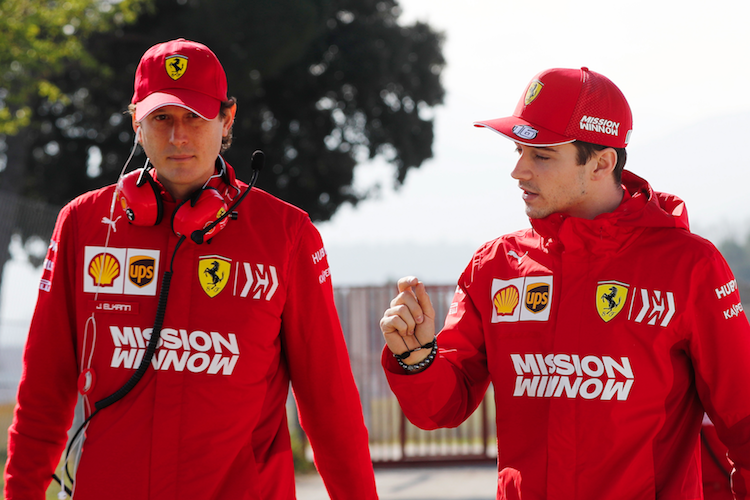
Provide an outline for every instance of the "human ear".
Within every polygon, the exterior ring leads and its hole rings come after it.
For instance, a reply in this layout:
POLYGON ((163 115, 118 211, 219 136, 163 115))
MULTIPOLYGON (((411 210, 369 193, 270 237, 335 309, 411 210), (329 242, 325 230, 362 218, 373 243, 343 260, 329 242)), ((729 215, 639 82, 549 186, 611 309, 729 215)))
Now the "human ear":
POLYGON ((135 133, 135 141, 136 143, 140 142, 141 138, 140 123, 135 120, 135 116, 131 114, 131 124, 133 129, 135 133))
POLYGON ((227 109, 227 113, 223 118, 223 136, 228 136, 229 132, 233 125, 237 109, 237 105, 236 103, 227 109))
POLYGON ((617 164, 618 154, 614 148, 606 148, 597 152, 595 156, 596 162, 595 168, 592 172, 592 176, 597 179, 605 178, 611 176, 617 164))

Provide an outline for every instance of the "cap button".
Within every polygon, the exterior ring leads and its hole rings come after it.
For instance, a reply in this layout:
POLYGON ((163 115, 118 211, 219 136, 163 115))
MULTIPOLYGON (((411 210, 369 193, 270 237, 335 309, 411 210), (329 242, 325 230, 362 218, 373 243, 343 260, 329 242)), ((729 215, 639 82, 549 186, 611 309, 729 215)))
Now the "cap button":
POLYGON ((581 66, 581 70, 587 72, 589 71, 588 67, 584 67, 586 66, 582 67, 581 66))

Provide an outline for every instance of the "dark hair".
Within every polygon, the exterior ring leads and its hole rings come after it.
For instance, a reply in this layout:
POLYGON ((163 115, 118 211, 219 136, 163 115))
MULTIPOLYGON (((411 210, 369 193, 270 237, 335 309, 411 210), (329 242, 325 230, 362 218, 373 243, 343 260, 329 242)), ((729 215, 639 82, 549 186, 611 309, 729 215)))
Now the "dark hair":
MULTIPOLYGON (((235 97, 230 97, 227 101, 223 101, 221 104, 219 113, 223 119, 225 117, 229 109, 237 104, 237 101, 235 97)), ((227 136, 222 138, 222 142, 221 153, 225 152, 231 146, 233 138, 233 123, 228 132, 227 136)))
MULTIPOLYGON (((577 149, 577 161, 579 165, 583 165, 591 159, 595 152, 601 151, 609 147, 602 145, 579 141, 575 141, 572 143, 577 149)), ((620 185, 622 181, 622 174, 627 158, 627 153, 625 148, 613 148, 617 154, 617 162, 613 172, 615 181, 617 185, 620 185)))
MULTIPOLYGON (((221 102, 219 113, 222 118, 223 118, 227 115, 228 109, 237 104, 237 101, 235 97, 231 97, 226 101, 221 102)), ((221 152, 225 152, 231 145, 233 139, 232 126, 226 136, 222 138, 221 152)), ((128 107, 127 113, 134 116, 136 108, 136 105, 131 103, 128 107)))

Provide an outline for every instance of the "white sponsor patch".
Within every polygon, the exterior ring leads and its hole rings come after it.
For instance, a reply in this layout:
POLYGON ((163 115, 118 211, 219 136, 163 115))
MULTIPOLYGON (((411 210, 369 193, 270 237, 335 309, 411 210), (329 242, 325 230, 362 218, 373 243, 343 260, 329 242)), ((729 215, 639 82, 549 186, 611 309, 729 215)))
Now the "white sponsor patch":
POLYGON ((658 325, 665 328, 670 322, 676 311, 674 295, 672 292, 665 292, 658 290, 639 289, 635 288, 632 296, 628 319, 632 319, 637 323, 644 323, 650 325, 658 325), (640 299, 640 307, 635 303, 640 299))
MULTIPOLYGON (((222 335, 217 332, 189 331, 182 329, 164 328, 151 364, 155 370, 166 371, 201 373, 227 375, 231 375, 239 358, 240 351, 235 334, 222 335)), ((137 369, 144 355, 152 332, 152 328, 126 327, 109 326, 114 348, 110 367, 114 368, 137 369)))
POLYGON ((517 377, 513 397, 549 398, 557 397, 610 400, 615 399, 621 401, 627 400, 635 379, 629 358, 623 357, 618 360, 612 357, 588 355, 582 358, 575 354, 550 354, 544 355, 540 353, 530 354, 510 354, 517 377))
POLYGON ((553 293, 553 276, 528 276, 507 280, 493 279, 491 290, 492 315, 491 323, 529 321, 547 321, 549 318, 553 293))
POLYGON ((236 262, 235 278, 232 292, 233 296, 246 297, 250 297, 253 299, 263 299, 267 301, 271 300, 279 286, 279 280, 276 267, 272 265, 244 263, 236 262))
POLYGON ((737 286, 737 281, 733 279, 720 287, 715 289, 716 294, 718 299, 721 299, 730 295, 736 291, 738 287, 737 286))
POLYGON ((725 320, 726 319, 730 319, 743 313, 744 311, 743 305, 741 303, 737 303, 727 310, 723 312, 725 320))
POLYGON ((155 296, 158 282, 159 256, 159 250, 128 248, 108 248, 96 246, 85 246, 83 273, 84 292, 91 293, 99 293, 155 296))
POLYGON ((620 123, 605 119, 584 115, 579 122, 579 128, 586 131, 602 133, 614 136, 619 136, 619 131, 620 123))

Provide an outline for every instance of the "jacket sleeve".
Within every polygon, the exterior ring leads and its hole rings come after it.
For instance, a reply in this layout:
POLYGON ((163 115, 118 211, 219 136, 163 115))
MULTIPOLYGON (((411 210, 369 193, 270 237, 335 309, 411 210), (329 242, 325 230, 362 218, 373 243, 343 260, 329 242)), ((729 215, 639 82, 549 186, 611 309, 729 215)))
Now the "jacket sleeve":
POLYGON ((696 386, 705 410, 714 424, 718 435, 728 449, 728 456, 733 465, 732 484, 736 499, 747 499, 750 486, 750 326, 743 310, 737 283, 723 257, 715 250, 713 257, 706 259, 695 268, 691 288, 690 307, 693 326, 689 346, 695 372, 696 386))
POLYGON ((322 241, 316 228, 307 218, 302 225, 297 244, 292 253, 288 277, 287 300, 282 318, 283 343, 301 424, 311 443, 317 468, 332 500, 377 499, 374 475, 359 394, 352 373, 346 346, 334 301, 329 268, 322 241))
POLYGON ((482 401, 490 381, 487 365, 481 316, 468 291, 471 286, 472 264, 469 265, 459 281, 444 327, 437 336, 438 354, 432 364, 422 372, 415 374, 408 374, 400 367, 387 346, 383 350, 381 360, 388 382, 408 419, 416 426, 426 430, 447 427, 457 427, 473 413, 482 401))
POLYGON ((60 212, 48 251, 36 306, 24 350, 23 365, 13 423, 9 429, 8 456, 5 469, 5 499, 42 500, 67 441, 67 432, 72 421, 77 395, 77 366, 75 356, 74 264, 72 210, 69 204, 60 212))

